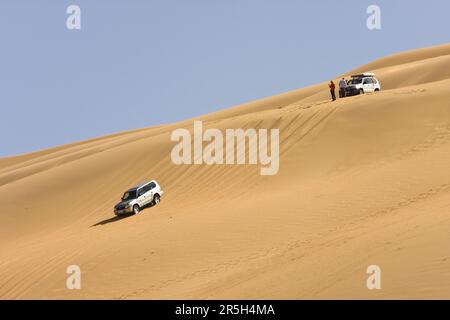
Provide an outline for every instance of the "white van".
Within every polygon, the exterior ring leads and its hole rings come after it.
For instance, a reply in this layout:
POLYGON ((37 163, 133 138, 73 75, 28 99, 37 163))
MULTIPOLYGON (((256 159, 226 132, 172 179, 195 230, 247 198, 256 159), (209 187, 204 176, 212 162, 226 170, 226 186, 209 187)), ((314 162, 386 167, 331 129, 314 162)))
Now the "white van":
POLYGON ((381 86, 379 81, 374 77, 374 73, 363 73, 350 76, 352 79, 347 81, 346 96, 351 96, 356 95, 373 92, 377 92, 381 90, 381 86))

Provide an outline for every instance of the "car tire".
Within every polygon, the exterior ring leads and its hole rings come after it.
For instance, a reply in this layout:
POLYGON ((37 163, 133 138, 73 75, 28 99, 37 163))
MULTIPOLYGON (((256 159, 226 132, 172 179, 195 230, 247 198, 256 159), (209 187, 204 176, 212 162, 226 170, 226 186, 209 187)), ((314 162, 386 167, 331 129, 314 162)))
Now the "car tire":
POLYGON ((378 92, 381 90, 377 88, 373 91, 378 92))
POLYGON ((364 92, 365 94, 364 89, 359 89, 359 94, 364 94, 364 92))
POLYGON ((135 204, 133 207, 133 212, 134 214, 138 214, 140 212, 140 208, 139 205, 135 204))
POLYGON ((153 201, 153 205, 156 205, 160 203, 160 196, 159 194, 155 194, 153 201))

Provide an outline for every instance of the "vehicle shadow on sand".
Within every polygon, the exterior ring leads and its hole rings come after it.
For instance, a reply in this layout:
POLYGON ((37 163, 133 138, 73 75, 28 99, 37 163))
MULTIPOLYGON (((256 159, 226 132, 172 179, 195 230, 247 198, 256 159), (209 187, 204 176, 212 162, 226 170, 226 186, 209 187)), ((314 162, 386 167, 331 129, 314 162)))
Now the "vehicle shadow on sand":
MULTIPOLYGON (((96 223, 91 226, 92 227, 109 224, 120 220, 134 216, 136 215, 133 213, 128 213, 126 214, 122 214, 118 216, 116 216, 100 221, 96 223)), ((141 208, 141 214, 144 209, 150 208, 154 206, 154 204, 149 204, 141 208)))
POLYGON ((134 216, 133 212, 128 214, 125 214, 117 216, 112 217, 101 221, 96 223, 90 227, 100 226, 98 225, 103 225, 111 223, 127 218, 134 216))

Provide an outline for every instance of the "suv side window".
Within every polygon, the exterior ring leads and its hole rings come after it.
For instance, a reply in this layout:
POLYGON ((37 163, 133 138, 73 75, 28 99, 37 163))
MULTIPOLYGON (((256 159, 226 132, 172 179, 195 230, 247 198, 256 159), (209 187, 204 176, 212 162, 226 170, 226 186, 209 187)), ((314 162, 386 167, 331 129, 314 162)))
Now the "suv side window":
POLYGON ((156 186, 157 185, 153 182, 152 182, 148 185, 149 189, 150 190, 151 190, 155 188, 156 186))
POLYGON ((145 192, 144 188, 140 188, 142 189, 138 189, 137 194, 138 197, 143 195, 145 192))

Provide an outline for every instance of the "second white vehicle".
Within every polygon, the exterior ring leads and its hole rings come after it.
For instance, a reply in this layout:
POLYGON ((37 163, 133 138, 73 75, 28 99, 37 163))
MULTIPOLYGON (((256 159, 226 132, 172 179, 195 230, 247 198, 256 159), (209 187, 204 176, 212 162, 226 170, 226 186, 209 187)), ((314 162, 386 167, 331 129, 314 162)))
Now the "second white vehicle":
POLYGON ((380 91, 381 89, 381 85, 379 81, 375 78, 373 73, 365 73, 361 74, 353 75, 351 77, 352 79, 347 82, 346 92, 346 96, 350 96, 380 91))
POLYGON ((143 207, 149 204, 155 205, 159 203, 164 192, 156 181, 154 180, 141 184, 126 191, 122 197, 120 202, 114 206, 114 213, 118 215, 131 213, 138 214, 143 207))

